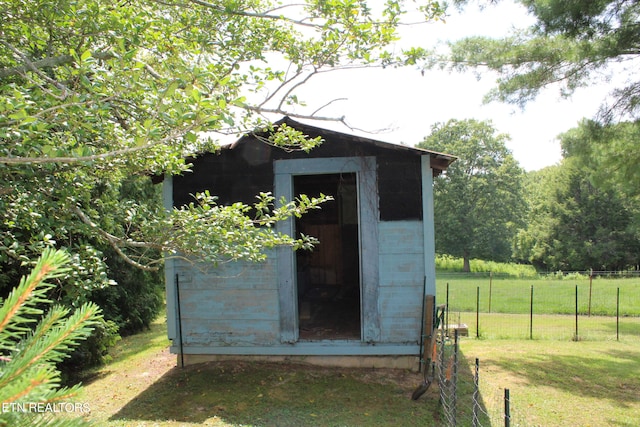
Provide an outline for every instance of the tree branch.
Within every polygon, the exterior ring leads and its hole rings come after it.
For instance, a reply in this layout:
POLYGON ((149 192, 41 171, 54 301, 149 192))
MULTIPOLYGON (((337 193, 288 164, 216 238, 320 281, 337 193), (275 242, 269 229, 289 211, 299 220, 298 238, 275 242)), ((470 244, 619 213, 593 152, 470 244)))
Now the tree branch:
MULTIPOLYGON (((72 56, 68 55, 61 55, 63 56, 51 57, 35 61, 29 61, 26 57, 22 57, 23 61, 25 61, 26 65, 0 69, 0 79, 16 75, 21 75, 28 71, 36 71, 43 68, 53 68, 61 65, 73 63, 74 59, 72 56)), ((1 42, 6 46, 9 46, 5 41, 1 42)))
POLYGON ((256 107, 247 105, 243 108, 245 108, 256 113, 263 114, 270 114, 285 115, 290 117, 320 121, 327 121, 338 122, 342 123, 346 125, 344 116, 339 117, 317 116, 312 116, 314 115, 296 113, 284 110, 280 108, 270 108, 256 107))
POLYGON ((169 135, 157 141, 139 146, 126 148, 93 155, 76 157, 0 157, 0 164, 50 164, 54 163, 71 164, 81 162, 88 162, 107 159, 123 155, 130 154, 149 149, 155 146, 162 145, 172 140, 180 137, 193 129, 195 124, 184 129, 178 130, 173 132, 169 135))
POLYGON ((105 231, 96 224, 77 206, 73 206, 71 209, 83 223, 87 225, 93 229, 104 238, 106 239, 109 244, 126 263, 137 268, 148 271, 158 271, 159 267, 153 267, 139 263, 123 252, 120 246, 126 246, 142 248, 161 249, 152 244, 143 242, 137 242, 117 237, 105 231))
POLYGON ((321 25, 309 23, 303 20, 299 20, 280 15, 272 15, 265 13, 250 12, 241 10, 235 10, 223 8, 211 3, 201 0, 189 0, 190 2, 216 11, 223 14, 246 17, 288 22, 293 24, 313 28, 322 28, 321 25))
MULTIPOLYGON (((318 70, 314 67, 313 71, 311 72, 301 81, 294 84, 284 93, 278 105, 278 109, 282 109, 283 104, 287 99, 297 88, 302 86, 308 82, 314 75, 318 73, 318 70)), ((294 81, 292 79, 282 85, 278 88, 274 94, 284 87, 285 84, 294 81)))
MULTIPOLYGON (((3 41, 1 42, 19 56, 25 64, 24 65, 0 69, 0 79, 23 74, 28 71, 32 71, 36 73, 42 78, 58 87, 62 84, 54 80, 39 71, 44 68, 54 68, 63 65, 72 64, 75 60, 73 56, 69 55, 63 55, 54 57, 50 57, 35 61, 29 60, 26 56, 10 45, 3 41)), ((112 52, 106 51, 97 51, 91 53, 91 57, 102 60, 115 58, 118 56, 112 52)), ((144 62, 137 59, 144 67, 147 72, 156 79, 160 80, 164 78, 149 65, 144 62)))
MULTIPOLYGON (((25 63, 24 70, 21 74, 27 71, 32 71, 44 80, 50 84, 54 86, 60 90, 65 94, 60 98, 63 99, 66 97, 66 93, 70 90, 66 86, 54 79, 41 72, 39 68, 23 53, 12 45, 3 40, 0 40, 0 43, 6 47, 10 50, 16 55, 25 63)), ((0 78, 2 78, 1 74, 0 78)))
POLYGON ((318 108, 310 114, 312 115, 310 116, 315 116, 319 111, 327 107, 335 102, 348 100, 348 98, 338 98, 331 100, 318 108))

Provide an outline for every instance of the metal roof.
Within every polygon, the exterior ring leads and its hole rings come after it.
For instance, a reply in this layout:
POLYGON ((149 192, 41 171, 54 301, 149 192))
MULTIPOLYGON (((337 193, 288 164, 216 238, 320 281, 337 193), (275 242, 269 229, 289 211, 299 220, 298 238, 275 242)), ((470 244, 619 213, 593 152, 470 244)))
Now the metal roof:
MULTIPOLYGON (((436 170, 434 174, 435 176, 447 169, 449 165, 455 161, 457 157, 447 154, 421 148, 386 142, 364 137, 314 126, 298 122, 287 116, 272 124, 277 127, 283 123, 306 134, 317 135, 321 135, 325 140, 330 138, 332 135, 341 139, 346 139, 354 142, 377 147, 387 150, 406 153, 409 155, 419 155, 417 156, 429 155, 431 159, 431 167, 436 170)), ((251 134, 247 134, 228 146, 227 148, 232 149, 241 144, 253 135, 267 132, 263 130, 257 130, 251 134)))

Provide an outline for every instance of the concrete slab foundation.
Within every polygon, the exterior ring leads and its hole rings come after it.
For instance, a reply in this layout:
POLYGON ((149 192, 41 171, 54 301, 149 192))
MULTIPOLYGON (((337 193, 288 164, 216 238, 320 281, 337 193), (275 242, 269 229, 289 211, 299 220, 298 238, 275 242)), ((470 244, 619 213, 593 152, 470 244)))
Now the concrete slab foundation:
MULTIPOLYGON (((329 366, 353 368, 381 368, 419 370, 419 358, 415 356, 282 356, 276 355, 270 356, 224 355, 210 355, 186 354, 182 357, 185 365, 189 365, 215 361, 228 361, 230 360, 251 362, 252 361, 286 363, 308 364, 319 366, 329 366)), ((182 360, 179 354, 177 357, 178 367, 182 360)))

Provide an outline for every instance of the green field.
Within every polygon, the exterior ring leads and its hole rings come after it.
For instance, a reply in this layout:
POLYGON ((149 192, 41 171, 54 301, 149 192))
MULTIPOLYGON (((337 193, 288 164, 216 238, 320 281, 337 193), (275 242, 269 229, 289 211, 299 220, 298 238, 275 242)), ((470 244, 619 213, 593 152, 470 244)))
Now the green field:
POLYGON ((448 287, 449 324, 465 323, 468 327, 470 336, 490 339, 627 340, 640 338, 640 278, 615 279, 579 277, 567 279, 531 279, 491 278, 487 275, 477 276, 444 273, 440 275, 437 284, 437 300, 440 305, 446 302, 448 287), (576 290, 577 294, 577 317, 576 312, 576 290))
MULTIPOLYGON (((460 348, 466 365, 460 367, 463 385, 470 382, 475 358, 480 359, 480 397, 483 411, 491 421, 490 427, 504 426, 504 389, 510 389, 511 426, 561 426, 584 427, 607 426, 637 426, 640 418, 640 348, 638 339, 626 342, 581 341, 481 340, 464 338, 461 342, 460 348)), ((458 412, 459 426, 470 426, 471 397, 468 393, 459 397, 458 412)))
POLYGON ((533 287, 533 308, 535 314, 576 314, 576 288, 578 297, 578 314, 593 315, 615 316, 617 308, 618 288, 620 301, 619 312, 621 316, 640 316, 640 278, 620 279, 595 278, 590 282, 589 278, 561 279, 529 279, 495 278, 491 279, 487 276, 475 276, 445 273, 439 273, 437 277, 437 303, 446 303, 447 284, 449 291, 449 306, 452 311, 476 311, 479 288, 479 312, 524 314, 530 312, 531 302, 531 293, 533 287))
POLYGON ((546 340, 575 340, 577 335, 577 340, 612 341, 616 340, 623 341, 640 340, 640 317, 621 317, 618 322, 615 317, 603 316, 578 316, 578 332, 576 336, 576 316, 564 315, 534 315, 532 325, 530 316, 521 314, 487 313, 463 312, 451 312, 449 316, 449 324, 464 324, 468 326, 469 336, 474 338, 478 336, 483 339, 523 339, 546 340), (477 330, 479 325, 479 336, 477 330))

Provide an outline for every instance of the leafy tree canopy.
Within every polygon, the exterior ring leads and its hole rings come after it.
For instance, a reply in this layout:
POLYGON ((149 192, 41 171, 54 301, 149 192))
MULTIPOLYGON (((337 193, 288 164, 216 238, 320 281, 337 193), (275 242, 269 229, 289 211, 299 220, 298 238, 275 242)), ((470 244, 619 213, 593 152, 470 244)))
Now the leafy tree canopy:
POLYGON ((603 124, 590 120, 583 120, 577 127, 566 132, 560 136, 563 153, 563 157, 575 159, 589 174, 588 178, 598 186, 619 191, 631 200, 640 201, 640 151, 637 147, 640 140, 640 121, 611 124, 603 124))
POLYGON ((590 171, 582 166, 579 160, 568 157, 561 165, 548 168, 533 174, 528 186, 530 216, 526 229, 520 230, 516 239, 516 255, 519 259, 533 263, 538 268, 550 271, 617 270, 632 268, 637 264, 640 245, 637 223, 634 224, 633 208, 622 194, 614 188, 599 188, 589 179, 590 171))
POLYGON ((523 218, 524 201, 522 193, 522 180, 524 172, 506 147, 507 135, 497 133, 491 122, 481 122, 474 120, 451 120, 446 123, 433 124, 431 134, 418 146, 452 154, 459 157, 442 176, 437 177, 434 184, 434 202, 437 252, 463 257, 465 271, 469 271, 469 259, 476 258, 499 261, 508 260, 511 256, 511 241, 523 218))
MULTIPOLYGON (((611 77, 614 69, 616 79, 623 82, 610 95, 610 99, 603 104, 600 115, 605 121, 634 118, 640 117, 640 81, 638 77, 640 50, 640 3, 634 0, 518 0, 536 19, 536 23, 527 30, 515 32, 502 39, 492 39, 484 37, 470 37, 451 43, 451 54, 444 60, 454 69, 465 69, 469 67, 485 67, 500 74, 497 87, 487 98, 522 105, 535 98, 542 89, 548 86, 558 84, 563 95, 568 97, 576 88, 596 83, 599 79, 611 77)), ((458 0, 458 4, 465 5, 469 0, 458 0)))
MULTIPOLYGON (((399 53, 392 48, 407 7, 402 0, 393 0, 371 6, 360 0, 314 0, 288 4, 267 0, 144 0, 111 1, 97 0, 0 0, 0 215, 1 221, 0 262, 20 265, 48 246, 67 247, 75 255, 74 282, 80 290, 109 283, 99 245, 107 245, 130 264, 147 269, 158 268, 159 253, 199 256, 214 261, 242 258, 261 259, 264 249, 279 244, 303 246, 309 243, 273 233, 274 222, 316 207, 323 198, 276 202, 270 194, 257 195, 255 207, 239 204, 220 206, 211 194, 197 195, 192 205, 172 212, 167 219, 159 202, 158 189, 148 186, 148 175, 182 173, 188 169, 185 157, 215 148, 218 137, 266 126, 264 114, 296 115, 297 89, 315 76, 336 68, 413 64, 428 53, 417 47, 399 53)), ((281 127, 269 143, 295 149, 308 149, 321 142, 281 127)), ((437 2, 426 1, 419 7, 426 21, 440 17, 443 10, 437 2)), ((315 111, 307 116, 332 120, 315 111)))

